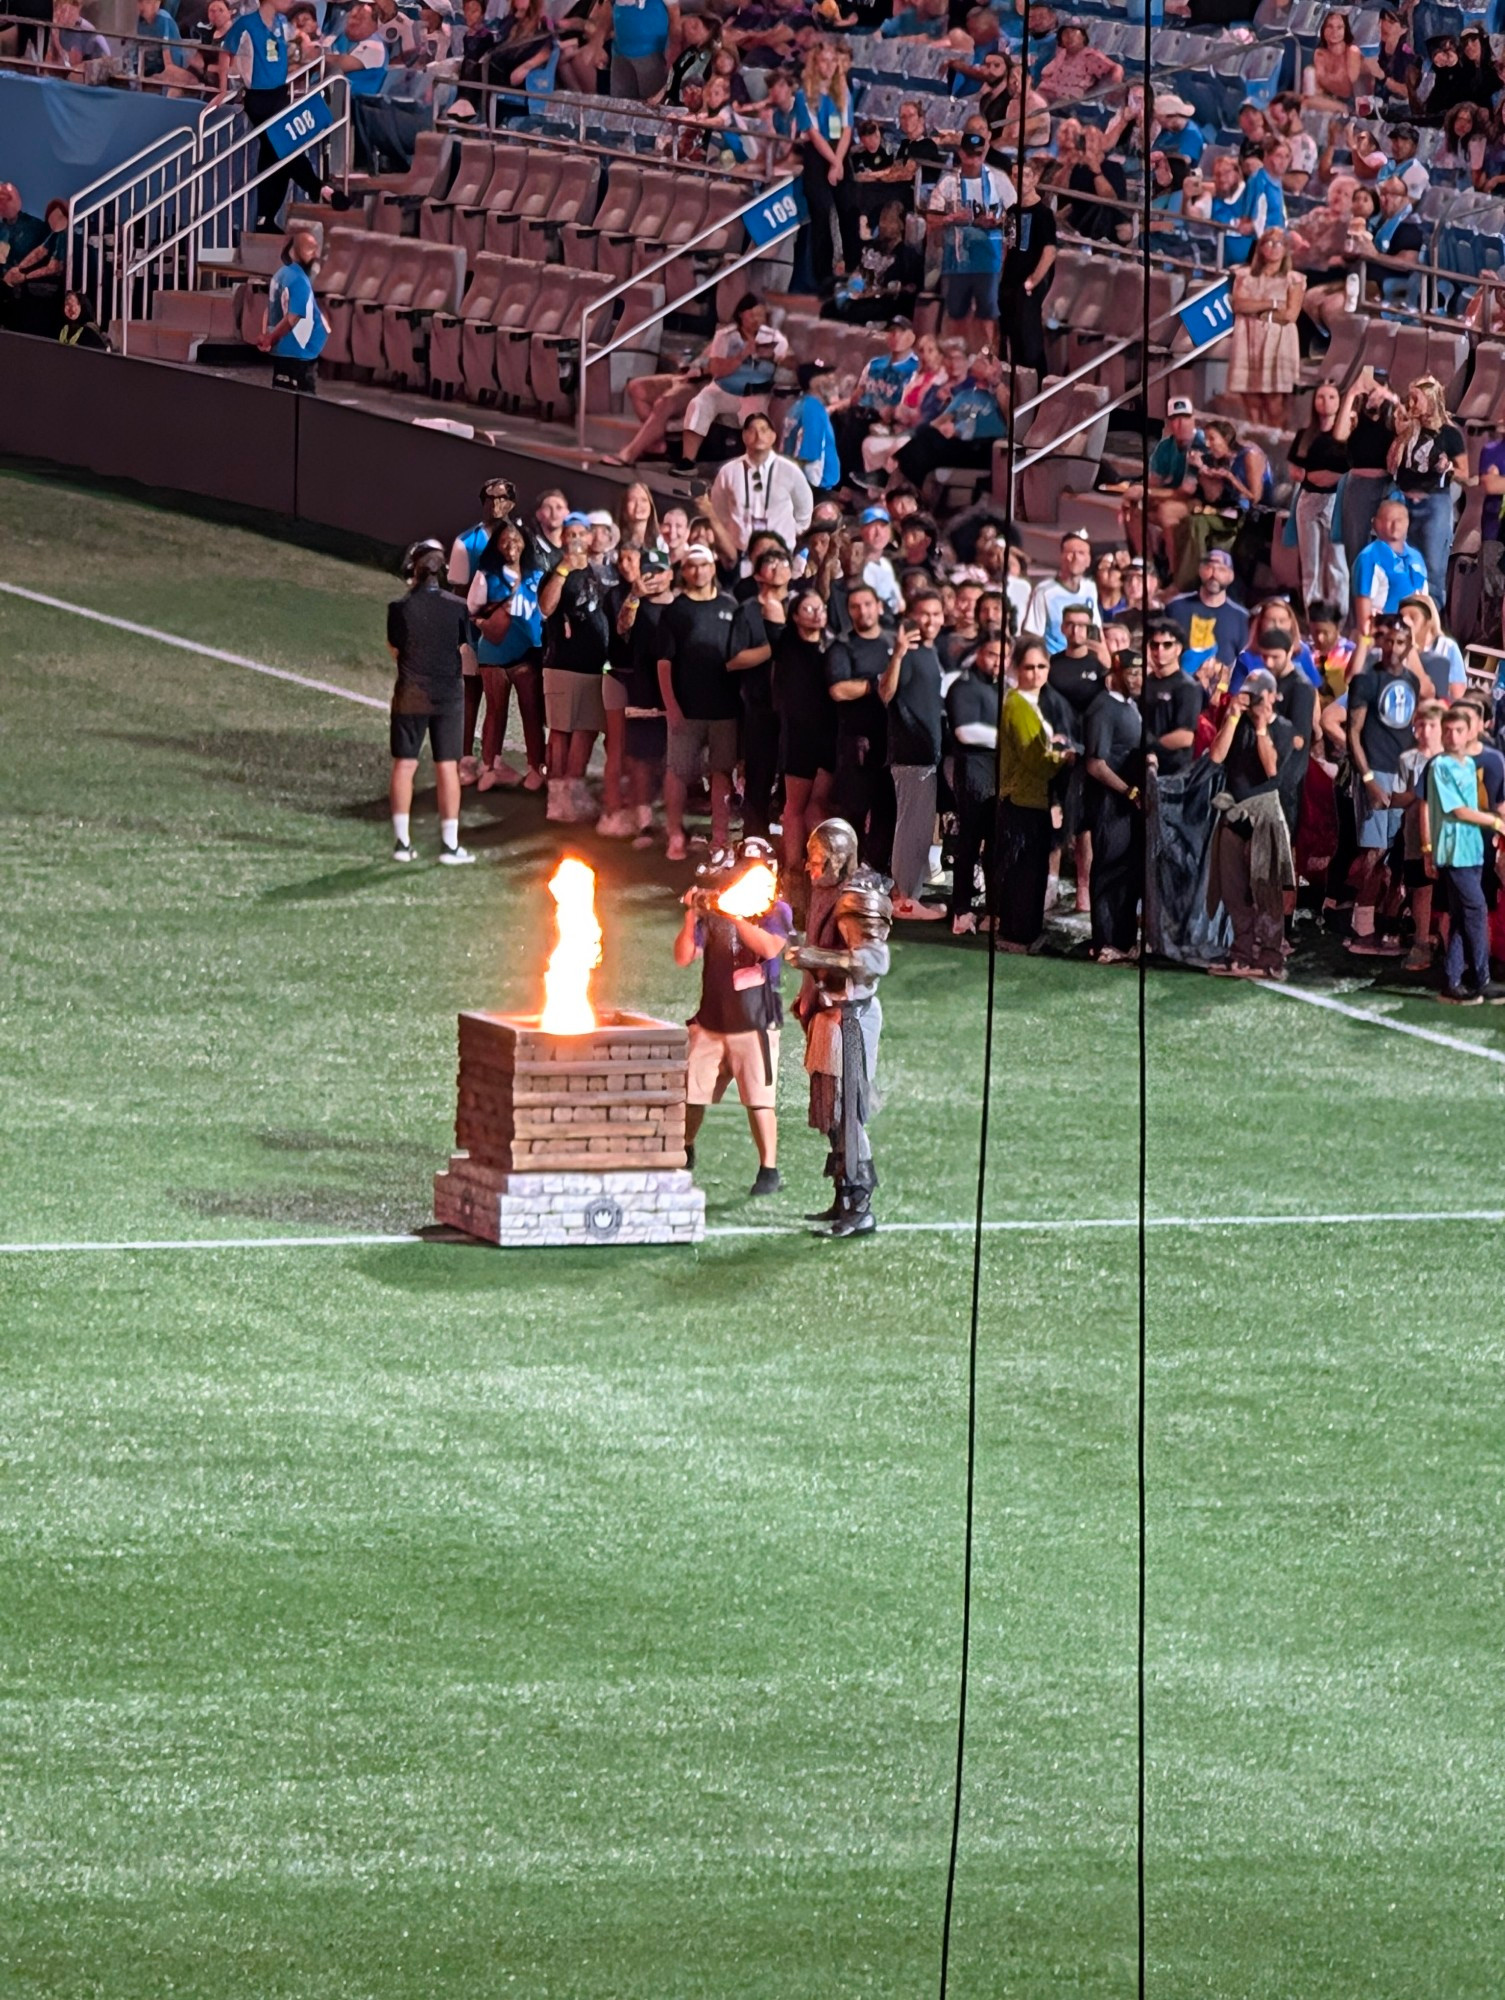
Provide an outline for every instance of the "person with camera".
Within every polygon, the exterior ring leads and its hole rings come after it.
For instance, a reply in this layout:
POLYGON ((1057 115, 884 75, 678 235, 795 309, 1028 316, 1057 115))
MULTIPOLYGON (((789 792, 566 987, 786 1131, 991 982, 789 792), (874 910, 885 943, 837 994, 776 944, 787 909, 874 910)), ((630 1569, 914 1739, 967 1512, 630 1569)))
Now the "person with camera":
POLYGON ((408 592, 387 606, 387 640, 398 670, 391 706, 390 737, 391 758, 390 807, 394 839, 393 860, 404 864, 417 858, 409 833, 415 776, 425 738, 430 742, 434 762, 441 837, 440 864, 452 866, 471 864, 476 857, 458 843, 461 794, 459 763, 464 715, 461 651, 470 626, 464 605, 441 586, 447 559, 441 543, 428 539, 410 546, 401 565, 408 592))
POLYGON ((759 1164, 749 1195, 760 1197, 780 1192, 784 1184, 778 1170, 776 1101, 782 1004, 780 994, 781 960, 794 926, 790 905, 778 896, 773 851, 765 841, 748 837, 730 854, 716 854, 684 897, 685 915, 673 947, 674 962, 683 969, 699 961, 702 971, 700 1003, 689 1024, 686 1127, 687 1165, 695 1165, 695 1143, 709 1106, 719 1101, 732 1083, 748 1117, 759 1164), (767 868, 772 894, 768 909, 750 918, 729 915, 719 906, 722 895, 754 867, 767 868))
POLYGON ((606 611, 609 588, 589 561, 591 524, 584 514, 570 513, 563 522, 560 554, 537 589, 537 599, 545 634, 543 685, 545 719, 548 731, 548 789, 546 820, 573 823, 597 818, 586 776, 592 747, 605 726, 603 687, 612 628, 606 611))
POLYGON ((994 345, 999 311, 999 287, 1004 261, 1004 233, 1007 214, 1017 200, 1014 186, 1007 173, 987 163, 991 137, 987 119, 975 114, 965 119, 956 151, 956 168, 939 179, 929 201, 925 222, 929 236, 941 235, 941 287, 947 332, 964 337, 971 348, 994 345))
POLYGON ((1285 898, 1296 885, 1290 837, 1281 795, 1282 778, 1293 754, 1293 728, 1277 711, 1278 687, 1274 676, 1262 667, 1248 672, 1237 694, 1231 696, 1209 752, 1210 763, 1223 774, 1223 789, 1214 801, 1219 816, 1214 830, 1207 896, 1209 915, 1223 907, 1232 929, 1232 947, 1228 958, 1207 968, 1215 976, 1285 980, 1285 898))
POLYGON ((930 853, 935 831, 938 768, 942 749, 942 674, 936 643, 944 623, 944 606, 937 592, 917 593, 900 625, 877 690, 888 714, 888 763, 897 807, 892 859, 894 888, 892 914, 900 919, 939 920, 946 914, 940 906, 922 903, 919 896, 930 875, 930 853))

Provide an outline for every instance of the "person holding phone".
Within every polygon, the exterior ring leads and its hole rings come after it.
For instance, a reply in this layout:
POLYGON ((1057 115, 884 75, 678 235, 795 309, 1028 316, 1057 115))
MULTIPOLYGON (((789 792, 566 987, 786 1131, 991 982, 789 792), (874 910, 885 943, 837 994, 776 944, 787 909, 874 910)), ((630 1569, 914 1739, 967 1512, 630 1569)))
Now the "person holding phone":
POLYGON ((1222 803, 1214 833, 1207 897, 1209 915, 1222 906, 1232 928, 1232 947, 1227 959, 1207 967, 1218 976, 1284 981, 1285 973, 1284 898, 1295 886, 1294 862, 1281 795, 1282 776, 1294 752, 1292 725, 1277 713, 1277 684, 1273 675, 1260 667, 1248 674, 1239 693, 1230 697, 1209 753, 1211 763, 1222 772, 1222 803))
POLYGON ((941 287, 947 332, 964 338, 970 348, 993 346, 999 313, 999 285, 1004 265, 1004 219, 1017 200, 1014 185, 1007 174, 987 162, 991 136, 986 119, 975 114, 965 120, 956 150, 956 169, 940 178, 929 200, 925 224, 930 238, 941 237, 941 287))

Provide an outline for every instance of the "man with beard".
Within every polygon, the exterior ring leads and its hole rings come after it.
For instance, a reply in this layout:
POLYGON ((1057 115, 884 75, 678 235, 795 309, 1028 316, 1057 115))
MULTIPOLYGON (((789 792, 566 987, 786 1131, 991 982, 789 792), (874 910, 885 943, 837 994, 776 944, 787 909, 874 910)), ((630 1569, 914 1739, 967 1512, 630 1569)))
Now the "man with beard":
POLYGON ((1138 703, 1143 684, 1143 664, 1139 653, 1121 650, 1113 659, 1104 689, 1089 708, 1085 724, 1086 803, 1093 843, 1090 895, 1092 951, 1099 963, 1124 963, 1138 955, 1138 911, 1144 875, 1144 821, 1141 788, 1144 767, 1143 722, 1138 703))
POLYGON ((838 815, 856 828, 862 862, 886 876, 891 865, 895 820, 894 784, 888 766, 888 718, 878 686, 889 665, 892 645, 882 626, 882 604, 867 583, 855 583, 846 593, 851 632, 833 645, 826 657, 828 688, 837 709, 836 765, 832 797, 838 815))

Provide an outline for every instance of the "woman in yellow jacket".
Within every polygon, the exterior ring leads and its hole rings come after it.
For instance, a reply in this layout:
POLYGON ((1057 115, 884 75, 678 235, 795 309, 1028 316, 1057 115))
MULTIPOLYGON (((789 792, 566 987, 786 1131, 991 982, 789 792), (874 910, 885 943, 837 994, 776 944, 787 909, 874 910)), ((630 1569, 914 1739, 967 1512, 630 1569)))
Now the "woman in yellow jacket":
POLYGON ((1024 953, 1042 936, 1053 833, 1049 792, 1050 780, 1076 756, 1064 738, 1055 737, 1040 708, 1040 694, 1049 677, 1050 657, 1044 641, 1024 634, 1014 645, 1011 670, 1014 684, 1003 703, 999 721, 999 884, 997 896, 997 923, 1001 949, 1024 953))

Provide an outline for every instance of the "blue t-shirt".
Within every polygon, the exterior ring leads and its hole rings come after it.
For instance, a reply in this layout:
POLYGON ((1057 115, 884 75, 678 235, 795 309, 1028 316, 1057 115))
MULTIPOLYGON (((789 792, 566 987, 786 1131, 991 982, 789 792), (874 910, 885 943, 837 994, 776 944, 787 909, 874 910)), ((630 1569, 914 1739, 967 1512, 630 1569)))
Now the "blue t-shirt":
POLYGON ((818 397, 808 393, 795 403, 786 419, 783 452, 799 464, 811 486, 818 489, 839 486, 841 479, 841 464, 835 436, 828 411, 818 397))
POLYGON ((1420 553, 1407 543, 1398 553, 1387 543, 1375 539, 1361 550, 1353 568, 1352 593, 1370 599, 1372 613, 1396 608, 1405 596, 1428 590, 1426 565, 1420 553))
POLYGON ((1206 140, 1200 126, 1190 120, 1180 131, 1162 131, 1154 142, 1163 153, 1180 157, 1195 165, 1202 157, 1206 144, 1206 140))
POLYGON ((1006 426, 993 390, 975 382, 968 376, 953 392, 941 415, 955 424, 955 436, 960 440, 999 438, 1006 434, 1006 426))
POLYGON ((268 323, 273 326, 290 313, 296 323, 272 346, 274 356, 304 360, 315 360, 323 350, 328 330, 317 305, 313 284, 301 264, 291 263, 280 267, 271 279, 268 296, 268 323))
POLYGON ((1171 598, 1165 613, 1180 628, 1185 641, 1181 663, 1184 672, 1192 676, 1210 659, 1215 658, 1231 667, 1247 643, 1249 628, 1248 612, 1230 599, 1215 608, 1205 604, 1198 589, 1171 598))
POLYGON ((524 575, 515 585, 501 570, 486 570, 487 608, 508 602, 513 616, 501 641, 491 641, 478 634, 476 647, 477 662, 484 666, 503 667, 516 665, 531 652, 537 653, 543 642, 543 621, 538 602, 538 590, 542 580, 541 572, 524 575))
POLYGON ((858 407, 882 417, 892 415, 897 408, 905 391, 920 368, 918 356, 912 351, 898 360, 885 356, 876 357, 867 363, 858 398, 858 407))
MULTIPOLYGON (((1251 211, 1246 185, 1230 200, 1213 195, 1210 212, 1212 221, 1226 225, 1236 225, 1248 219, 1251 211)), ((1247 262, 1252 252, 1254 238, 1248 235, 1230 233, 1223 236, 1225 267, 1233 267, 1247 262)))
POLYGON ((1267 229, 1286 227, 1286 215, 1284 190, 1262 165, 1250 176, 1245 188, 1246 212, 1255 224, 1254 241, 1267 229))
POLYGON ((1433 758, 1427 768, 1428 822, 1432 837, 1435 863, 1440 867, 1467 868, 1482 866, 1485 854, 1483 829, 1473 824, 1448 818, 1448 813, 1460 807, 1478 809, 1478 770, 1472 757, 1443 754, 1433 758))
POLYGON ((157 49, 142 49, 140 53, 140 72, 144 77, 161 74, 168 47, 181 44, 181 38, 172 17, 163 9, 149 22, 138 19, 134 31, 136 35, 144 40, 155 40, 164 46, 157 49))
POLYGON ((243 43, 250 49, 250 70, 246 86, 252 91, 267 91, 281 88, 287 84, 289 68, 287 30, 284 15, 276 14, 269 26, 262 18, 259 10, 254 10, 233 21, 220 46, 240 62, 243 43))
MULTIPOLYGON (((382 59, 379 64, 352 69, 345 72, 346 81, 352 97, 373 97, 379 94, 383 87, 387 65, 387 52, 385 44, 378 36, 363 38, 380 49, 382 59)), ((329 45, 334 54, 347 55, 362 45, 352 41, 342 31, 329 45)))
POLYGON ((934 16, 921 15, 916 9, 910 8, 895 16, 883 25, 880 31, 881 38, 918 38, 935 39, 949 31, 946 15, 934 16))
POLYGON ((614 0, 612 11, 614 51, 626 58, 642 58, 665 53, 669 39, 670 19, 666 0, 614 0))
MULTIPOLYGON (((983 228, 962 224, 947 226, 943 232, 942 274, 988 274, 1002 271, 1004 258, 1004 231, 999 228, 983 228)), ((998 214, 1007 205, 1007 177, 998 170, 984 164, 974 176, 958 171, 954 177, 960 208, 980 207, 998 214)))

